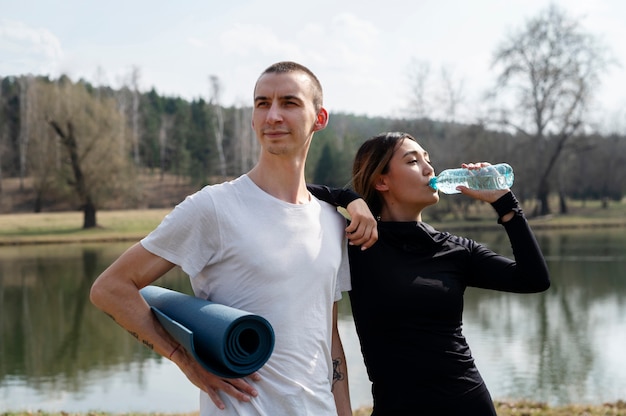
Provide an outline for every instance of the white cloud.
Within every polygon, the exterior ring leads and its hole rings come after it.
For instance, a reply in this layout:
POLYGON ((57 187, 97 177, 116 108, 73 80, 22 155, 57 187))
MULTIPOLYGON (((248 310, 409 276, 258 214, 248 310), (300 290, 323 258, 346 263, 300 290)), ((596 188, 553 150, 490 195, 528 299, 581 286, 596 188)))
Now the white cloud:
POLYGON ((59 40, 56 36, 46 29, 40 28, 34 28, 18 21, 0 20, 0 50, 4 54, 25 54, 30 56, 34 59, 41 58, 56 60, 61 59, 63 55, 63 51, 59 40))
MULTIPOLYGON (((73 15, 39 0, 34 0, 34 4, 14 1, 3 4, 0 22, 0 75, 29 73, 57 75, 61 72, 90 78, 100 65, 111 80, 135 66, 142 70, 142 86, 155 87, 160 93, 179 95, 188 98, 206 95, 209 74, 218 76, 223 84, 223 105, 249 104, 255 79, 266 66, 279 60, 294 60, 309 66, 324 84, 327 105, 331 111, 345 111, 375 115, 388 115, 407 105, 408 99, 410 65, 413 58, 429 62, 434 78, 443 66, 452 71, 457 80, 464 79, 468 101, 481 101, 481 91, 492 83, 494 75, 489 66, 494 46, 512 30, 523 27, 527 18, 534 16, 549 5, 549 0, 513 0, 503 3, 496 0, 455 1, 441 2, 386 0, 384 8, 353 0, 335 2, 328 0, 294 6, 286 0, 218 2, 191 0, 180 6, 150 5, 150 18, 140 25, 133 19, 120 18, 118 8, 85 5, 72 9, 73 15), (98 26, 91 23, 96 13, 99 19, 98 26), (29 13, 36 6, 41 13, 29 13)), ((615 0, 598 0, 592 4, 585 0, 553 0, 576 17, 588 16, 581 22, 592 33, 604 37, 619 59, 626 65, 626 24, 626 3, 615 0)), ((623 67, 614 69, 599 93, 605 103, 624 102, 622 89, 616 87, 624 76, 623 67)))
POLYGON ((187 40, 188 43, 192 46, 196 48, 203 48, 206 46, 204 42, 200 39, 196 37, 188 37, 187 40))

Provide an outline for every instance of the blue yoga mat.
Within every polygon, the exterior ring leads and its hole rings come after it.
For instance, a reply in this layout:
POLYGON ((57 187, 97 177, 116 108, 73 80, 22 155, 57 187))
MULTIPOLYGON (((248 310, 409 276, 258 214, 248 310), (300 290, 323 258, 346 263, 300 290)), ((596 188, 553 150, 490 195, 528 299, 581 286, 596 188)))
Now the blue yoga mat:
POLYGON ((225 378, 234 378, 246 376, 256 371, 266 363, 272 353, 274 345, 274 332, 268 321, 260 316, 237 309, 157 286, 147 286, 139 292, 150 306, 157 318, 170 335, 174 338, 206 369, 212 373, 225 378))

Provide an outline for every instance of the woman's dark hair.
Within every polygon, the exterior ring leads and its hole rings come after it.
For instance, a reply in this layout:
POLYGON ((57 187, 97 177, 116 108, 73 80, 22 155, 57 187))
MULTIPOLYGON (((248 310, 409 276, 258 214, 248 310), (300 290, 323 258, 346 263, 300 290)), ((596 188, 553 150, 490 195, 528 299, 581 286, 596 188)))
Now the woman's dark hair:
POLYGON ((383 203, 382 197, 375 188, 375 182, 379 175, 387 173, 390 161, 396 148, 401 144, 404 139, 409 139, 417 142, 417 140, 407 133, 401 132, 385 132, 372 137, 363 143, 358 150, 353 163, 352 180, 352 184, 354 189, 367 203, 374 216, 379 216, 381 212, 383 203))

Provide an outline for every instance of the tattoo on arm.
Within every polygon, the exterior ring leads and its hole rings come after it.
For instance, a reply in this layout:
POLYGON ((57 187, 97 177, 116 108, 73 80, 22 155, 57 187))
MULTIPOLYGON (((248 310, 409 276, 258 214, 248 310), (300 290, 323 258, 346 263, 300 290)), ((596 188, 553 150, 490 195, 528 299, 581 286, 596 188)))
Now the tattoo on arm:
POLYGON ((331 390, 333 389, 336 382, 342 380, 346 377, 345 376, 340 367, 342 363, 342 360, 338 358, 334 358, 336 359, 333 359, 333 377, 331 390))
MULTIPOLYGON (((154 350, 154 345, 148 341, 146 340, 141 340, 138 333, 133 331, 126 331, 128 332, 136 339, 142 343, 143 345, 152 350, 154 350)), ((107 313, 108 316, 116 322, 117 322, 113 316, 113 315, 107 313)))
POLYGON ((143 344, 143 345, 152 350, 154 350, 154 345, 148 341, 146 340, 141 340, 138 333, 132 331, 128 331, 131 335, 143 344))

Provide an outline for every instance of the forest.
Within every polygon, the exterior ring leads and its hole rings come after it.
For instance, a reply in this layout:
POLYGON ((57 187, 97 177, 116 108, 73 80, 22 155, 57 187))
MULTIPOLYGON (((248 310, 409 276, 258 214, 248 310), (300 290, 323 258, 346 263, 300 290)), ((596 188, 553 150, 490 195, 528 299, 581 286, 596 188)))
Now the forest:
MULTIPOLYGON (((423 67, 416 66, 412 102, 407 104, 406 118, 377 118, 347 114, 331 114, 329 127, 315 134, 307 162, 307 181, 341 187, 349 186, 352 160, 358 146, 369 137, 384 131, 404 131, 413 135, 430 154, 436 172, 471 161, 508 162, 515 170, 514 190, 532 216, 567 212, 567 200, 621 201, 626 189, 626 131, 610 133, 595 126, 591 119, 594 90, 609 62, 602 48, 561 10, 553 7, 527 23, 525 29, 503 42, 493 56, 498 71, 497 88, 484 97, 491 111, 469 122, 455 120, 455 106, 460 103, 461 92, 443 71, 443 93, 437 117, 425 110, 425 83, 430 82, 423 67)), ((195 187, 220 182, 242 174, 255 164, 260 149, 250 125, 252 107, 225 107, 219 104, 219 79, 212 79, 214 94, 211 98, 188 100, 179 97, 159 95, 155 89, 139 91, 137 73, 133 72, 123 87, 95 86, 84 80, 28 74, 0 75, 0 184, 10 177, 19 181, 21 191, 34 195, 29 206, 16 206, 7 202, 0 186, 0 213, 21 210, 36 212, 55 210, 61 200, 85 214, 84 228, 95 226, 97 209, 142 207, 139 177, 157 181, 170 176, 195 187)), ((446 201, 437 209, 450 209, 470 203, 464 199, 446 201)))

